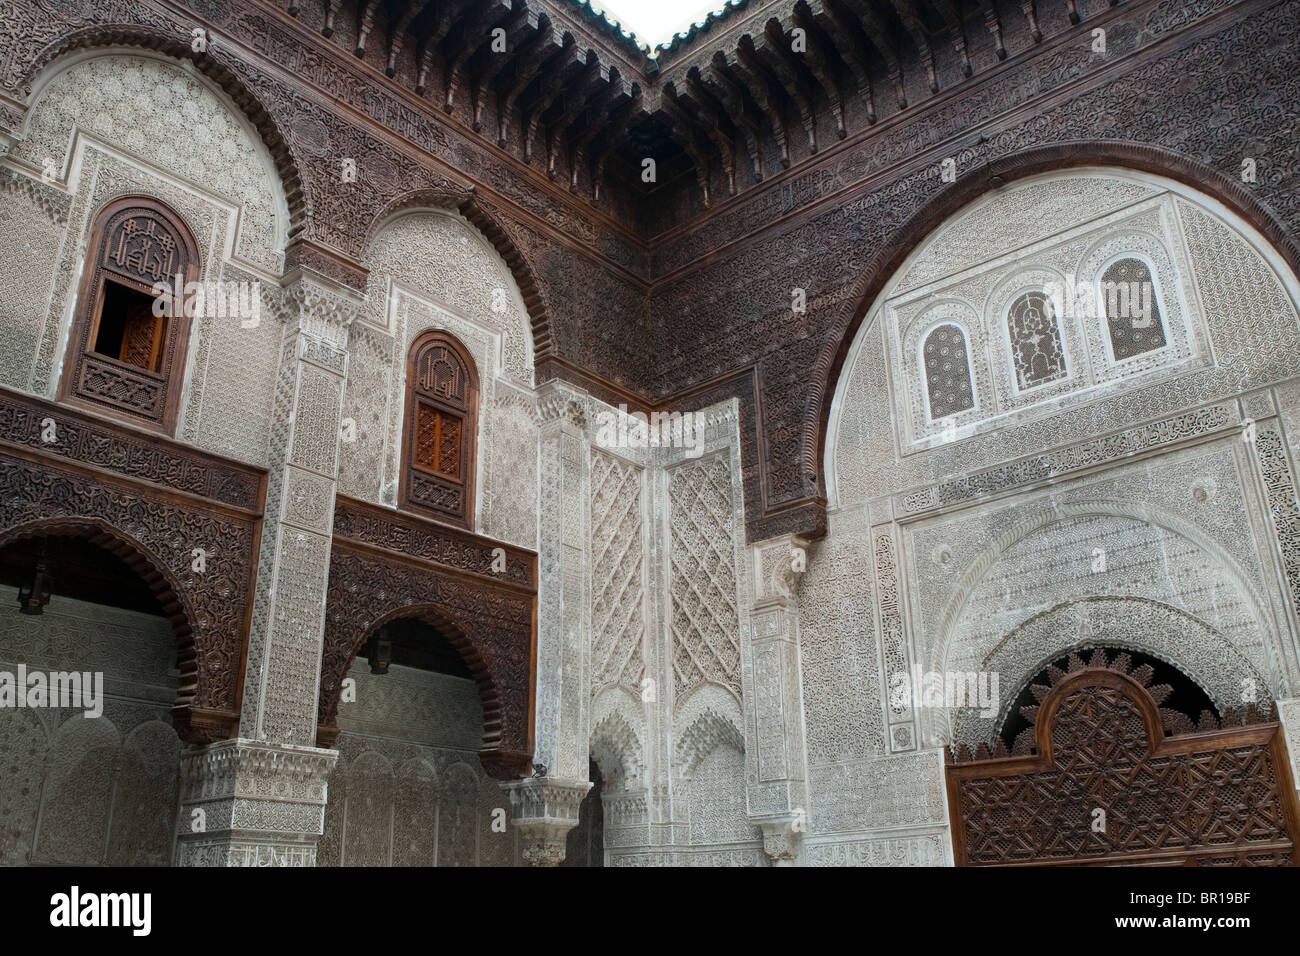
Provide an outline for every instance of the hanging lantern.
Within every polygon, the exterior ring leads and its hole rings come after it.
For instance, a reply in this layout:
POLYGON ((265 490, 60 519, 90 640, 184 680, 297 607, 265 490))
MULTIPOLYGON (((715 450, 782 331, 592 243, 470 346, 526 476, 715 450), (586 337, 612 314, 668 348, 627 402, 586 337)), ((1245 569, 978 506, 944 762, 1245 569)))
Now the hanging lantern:
POLYGON ((368 658, 372 674, 387 674, 391 658, 391 639, 386 628, 381 628, 370 640, 368 650, 368 658))
POLYGON ((18 598, 21 613, 29 615, 40 615, 51 599, 53 578, 49 570, 46 549, 46 540, 42 538, 35 568, 29 581, 20 585, 18 598))

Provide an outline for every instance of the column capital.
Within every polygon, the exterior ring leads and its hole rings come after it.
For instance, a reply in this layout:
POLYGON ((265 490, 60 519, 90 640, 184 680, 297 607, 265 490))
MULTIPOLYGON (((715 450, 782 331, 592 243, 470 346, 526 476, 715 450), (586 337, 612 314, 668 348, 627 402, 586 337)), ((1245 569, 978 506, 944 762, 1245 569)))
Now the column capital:
POLYGON ((533 866, 557 866, 564 860, 568 833, 579 823, 579 806, 593 785, 590 781, 567 780, 539 777, 501 783, 510 800, 513 824, 519 828, 521 836, 521 854, 525 862, 533 866))
POLYGON ((806 568, 808 540, 798 535, 788 534, 764 540, 751 545, 752 566, 754 577, 754 604, 756 608, 774 604, 790 605, 795 601, 798 582, 806 568))
POLYGON ((764 851, 775 866, 794 866, 799 856, 799 848, 805 825, 804 815, 800 810, 786 814, 780 814, 758 818, 750 817, 760 828, 763 836, 764 851))
POLYGON ((177 864, 192 866, 315 866, 316 841, 323 831, 328 779, 337 759, 337 751, 238 738, 209 745, 185 754, 180 767, 181 809, 178 822, 177 864))

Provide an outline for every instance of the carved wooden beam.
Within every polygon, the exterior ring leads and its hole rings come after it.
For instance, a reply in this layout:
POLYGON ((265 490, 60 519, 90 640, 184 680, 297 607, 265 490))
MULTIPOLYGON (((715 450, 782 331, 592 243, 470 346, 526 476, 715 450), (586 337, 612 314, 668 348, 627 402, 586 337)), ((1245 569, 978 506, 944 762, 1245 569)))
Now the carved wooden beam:
POLYGON ((876 122, 876 114, 871 76, 871 65, 866 54, 866 39, 861 34, 860 26, 849 22, 841 22, 838 16, 826 5, 819 3, 815 9, 805 0, 799 0, 795 8, 795 19, 811 36, 816 35, 817 41, 823 50, 832 46, 853 78, 866 110, 868 123, 876 122))
POLYGON ((599 97, 599 102, 589 103, 584 113, 585 124, 580 128, 574 123, 566 133, 569 147, 570 174, 569 191, 577 193, 579 173, 582 167, 582 160, 587 154, 587 147, 602 130, 608 128, 633 99, 633 95, 622 79, 616 66, 610 66, 611 79, 599 97))
POLYGON ((587 64, 590 52, 580 48, 570 33, 565 35, 563 48, 559 54, 551 58, 539 72, 535 84, 526 87, 519 100, 520 119, 523 130, 524 161, 530 163, 535 134, 542 115, 561 93, 571 73, 587 64))
POLYGON ((1028 21, 1033 39, 1037 43, 1042 41, 1042 34, 1039 26, 1037 17, 1036 0, 1022 0, 1021 5, 1021 9, 1028 21))
POLYGON ((565 50, 565 43, 571 40, 557 37, 551 19, 543 14, 538 32, 528 43, 527 50, 510 59, 510 70, 499 80, 497 94, 498 128, 497 144, 504 149, 508 141, 509 119, 519 97, 540 71, 565 50))
POLYGON ((925 27, 920 21, 911 5, 911 0, 892 0, 893 7, 904 27, 913 40, 927 69, 930 93, 937 93, 939 90, 933 53, 925 27))
POLYGON ((694 66, 687 73, 687 85, 698 99, 708 98, 715 115, 725 115, 742 140, 749 155, 754 182, 761 182, 763 178, 760 129, 739 88, 721 73, 712 68, 706 73, 694 66))
POLYGON ((755 67, 768 73, 778 98, 783 94, 792 100, 798 110, 808 141, 810 151, 816 153, 818 148, 816 133, 816 110, 812 100, 788 59, 791 55, 789 38, 784 35, 778 24, 774 33, 762 33, 758 39, 748 35, 742 36, 738 45, 742 57, 751 60, 755 67))
POLYGON ((643 115, 644 105, 642 92, 639 85, 633 84, 631 96, 625 105, 613 111, 610 116, 606 135, 592 144, 591 154, 593 189, 593 201, 600 202, 600 184, 605 179, 607 161, 622 141, 633 120, 643 115))
POLYGON ((1000 16, 992 0, 981 0, 981 5, 986 23, 994 39, 996 53, 999 60, 1005 60, 1007 55, 1003 37, 1003 30, 1000 16))
POLYGON ((434 0, 422 0, 422 2, 408 2, 404 7, 402 13, 393 23, 389 31, 388 44, 388 54, 385 72, 390 77, 394 77, 396 73, 396 65, 413 22, 427 9, 433 6, 434 0))
POLYGON ((609 68, 601 63, 593 51, 587 50, 587 63, 572 75, 562 88, 560 94, 547 110, 537 115, 543 127, 543 137, 547 152, 546 172, 549 178, 554 179, 559 153, 564 140, 564 131, 577 120, 588 103, 599 103, 601 96, 601 91, 592 92, 593 85, 600 84, 602 89, 608 90, 609 68))
POLYGON ((962 63, 963 75, 969 78, 972 74, 972 67, 968 55, 963 20, 953 0, 936 0, 936 6, 952 36, 953 44, 962 63))
MULTIPOLYGON (((897 49, 883 23, 870 5, 857 7, 859 20, 866 35, 885 61, 887 72, 896 91, 897 103, 900 109, 905 109, 908 104, 904 85, 901 58, 897 49)), ((827 9, 844 9, 842 0, 826 0, 827 9)))
POLYGON ((789 146, 789 131, 784 119, 784 112, 780 103, 773 98, 765 73, 761 71, 754 71, 750 65, 738 56, 732 57, 720 51, 714 54, 713 69, 720 74, 725 74, 736 87, 745 89, 755 102, 771 129, 779 149, 781 166, 788 168, 791 162, 789 146))
POLYGON ((701 116, 692 116, 683 103, 687 100, 673 82, 664 86, 664 105, 670 114, 677 118, 697 137, 701 128, 717 148, 728 183, 728 195, 735 195, 737 191, 735 168, 735 141, 721 128, 719 115, 706 105, 703 98, 688 101, 699 107, 701 116))
POLYGON ((321 31, 322 35, 328 38, 333 36, 335 28, 334 23, 339 8, 341 4, 341 0, 325 0, 325 21, 321 31))
POLYGON ((442 109, 449 114, 453 112, 455 97, 464 79, 465 64, 478 50, 492 43, 494 29, 505 27, 512 15, 511 4, 506 0, 475 0, 468 12, 464 13, 443 43, 444 55, 444 86, 445 94, 442 109))
POLYGON ((710 179, 711 169, 707 141, 702 142, 697 139, 696 124, 679 108, 666 87, 663 95, 660 99, 660 109, 677 140, 693 162, 698 184, 702 192, 705 207, 711 207, 711 196, 710 179))
POLYGON ((417 46, 416 58, 418 66, 415 88, 416 95, 424 96, 428 90, 428 79, 438 53, 439 45, 455 23, 455 18, 451 16, 448 8, 439 3, 436 16, 425 33, 421 37, 417 46))
POLYGON ((834 61, 839 59, 832 45, 815 25, 793 16, 778 24, 776 20, 769 21, 768 27, 769 33, 774 25, 791 41, 790 56, 815 80, 830 104, 832 113, 836 121, 838 138, 843 139, 847 134, 843 102, 844 98, 838 75, 840 71, 834 61), (794 28, 804 31, 805 48, 802 54, 794 51, 792 45, 794 28))
POLYGON ((366 42, 373 29, 376 16, 382 6, 381 0, 362 0, 359 10, 358 19, 359 28, 356 45, 352 52, 359 58, 364 55, 366 42))
POLYGON ((482 130, 482 114, 488 98, 488 94, 502 70, 513 61, 523 66, 529 63, 530 41, 537 39, 542 15, 521 4, 511 15, 505 25, 505 50, 495 50, 492 42, 483 44, 467 65, 466 70, 471 79, 472 116, 471 127, 476 133, 482 130))

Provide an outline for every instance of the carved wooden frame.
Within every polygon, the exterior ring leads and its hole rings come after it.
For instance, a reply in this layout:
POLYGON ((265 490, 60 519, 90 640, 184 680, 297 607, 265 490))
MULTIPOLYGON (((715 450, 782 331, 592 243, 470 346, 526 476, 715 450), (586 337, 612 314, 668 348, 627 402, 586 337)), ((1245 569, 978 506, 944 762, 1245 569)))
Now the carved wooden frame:
POLYGON ((489 774, 502 780, 528 775, 532 760, 536 695, 537 553, 417 516, 339 495, 336 502, 321 670, 317 746, 332 746, 340 732, 337 723, 343 679, 376 628, 399 618, 418 618, 438 628, 458 650, 474 677, 483 707, 484 735, 479 758, 489 774))
POLYGON ((430 330, 417 337, 407 355, 402 460, 399 482, 399 500, 402 507, 413 509, 472 531, 475 524, 479 377, 473 358, 463 344, 451 333, 441 330, 430 330), (421 467, 415 462, 417 411, 422 404, 440 413, 460 420, 461 426, 459 455, 460 475, 459 480, 452 480, 421 467), (467 377, 464 408, 419 388, 416 367, 417 359, 436 346, 447 348, 461 364, 467 377), (412 495, 417 471, 423 481, 439 485, 459 485, 461 496, 460 509, 454 512, 436 508, 412 495))
POLYGON ((41 535, 81 537, 120 556, 149 585, 171 622, 178 646, 179 690, 171 713, 182 739, 200 745, 237 736, 266 482, 266 472, 36 399, 0 388, 0 547, 41 535), (194 548, 204 548, 203 570, 196 570, 194 548))
POLYGON ((172 289, 178 278, 181 285, 199 279, 200 261, 195 238, 181 216, 161 201, 147 196, 130 196, 113 200, 100 211, 92 228, 58 394, 59 399, 171 434, 174 432, 183 384, 191 320, 184 315, 184 301, 173 298, 161 345, 161 369, 157 372, 136 367, 93 351, 102 316, 107 284, 111 282, 150 296, 154 284, 112 262, 111 234, 122 220, 139 214, 161 223, 177 238, 177 267, 167 269, 165 277, 154 277, 172 289), (162 394, 148 412, 132 408, 129 404, 86 387, 86 376, 96 371, 127 376, 158 387, 162 394))
POLYGON ((953 760, 951 752, 945 768, 954 862, 959 866, 1107 865, 1145 863, 1196 865, 1200 859, 1232 857, 1245 864, 1248 856, 1273 854, 1293 865, 1300 863, 1300 809, 1282 727, 1276 720, 1166 737, 1161 711, 1147 688, 1132 676, 1119 670, 1091 666, 1063 675, 1037 707, 1033 726, 1034 754, 986 758, 983 749, 974 761, 953 760), (1139 761, 1253 747, 1264 757, 1273 778, 1285 831, 1271 841, 1172 848, 1146 852, 1097 853, 1068 858, 1037 858, 995 862, 973 862, 968 853, 966 822, 968 815, 980 809, 967 798, 966 784, 995 778, 1018 777, 1029 779, 1032 775, 1059 770, 1054 755, 1056 720, 1062 702, 1073 693, 1090 685, 1115 689, 1136 702, 1145 731, 1148 755, 1139 761))

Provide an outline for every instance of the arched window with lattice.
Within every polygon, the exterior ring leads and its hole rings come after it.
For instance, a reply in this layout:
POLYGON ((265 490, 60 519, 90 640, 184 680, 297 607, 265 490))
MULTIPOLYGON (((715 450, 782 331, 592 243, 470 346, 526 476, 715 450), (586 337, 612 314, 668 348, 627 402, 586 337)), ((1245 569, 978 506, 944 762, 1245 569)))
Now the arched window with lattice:
POLYGON ((1031 291, 1016 298, 1009 308, 1007 318, 1013 366, 1018 389, 1025 390, 1065 378, 1067 374, 1066 360, 1055 306, 1047 292, 1031 291))
POLYGON ((473 530, 478 384, 476 366, 465 347, 449 333, 433 331, 422 334, 413 344, 408 361, 404 455, 401 495, 403 504, 428 512, 439 519, 473 530))
POLYGON ((1147 263, 1135 257, 1128 256, 1111 263, 1102 273, 1098 296, 1100 307, 1106 317, 1113 358, 1117 362, 1165 347, 1167 341, 1153 276, 1147 263))
POLYGON ((92 231, 58 397, 171 433, 174 428, 181 388, 190 323, 185 313, 185 286, 199 277, 199 259, 193 235, 178 215, 155 199, 129 196, 110 203, 98 216, 92 231))
POLYGON ((962 329, 955 324, 941 324, 933 329, 924 340, 922 352, 930 418, 935 421, 974 407, 975 401, 966 337, 962 329))

